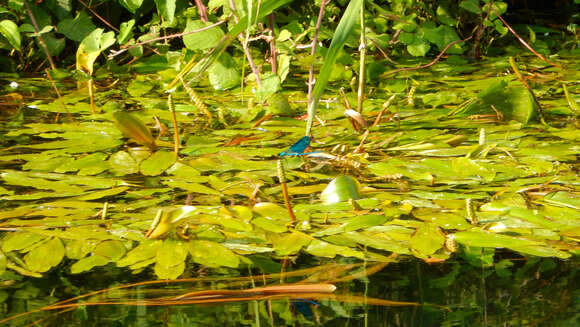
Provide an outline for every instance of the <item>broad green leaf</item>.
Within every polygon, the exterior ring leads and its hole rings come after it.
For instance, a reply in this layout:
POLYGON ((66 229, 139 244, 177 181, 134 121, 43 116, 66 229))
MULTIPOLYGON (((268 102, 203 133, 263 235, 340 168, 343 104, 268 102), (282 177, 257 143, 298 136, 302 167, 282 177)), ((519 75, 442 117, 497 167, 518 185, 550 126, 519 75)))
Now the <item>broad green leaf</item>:
POLYGON ((73 40, 77 42, 81 42, 84 38, 96 29, 97 27, 93 24, 91 19, 85 11, 80 11, 74 19, 68 18, 63 20, 59 22, 58 27, 58 32, 63 34, 69 39, 73 40))
POLYGON ((354 250, 348 247, 331 244, 320 240, 314 240, 306 247, 305 251, 315 256, 320 257, 324 257, 333 258, 337 256, 335 255, 340 255, 344 257, 355 257, 361 259, 365 258, 364 253, 354 250))
POLYGON ((323 203, 327 204, 331 204, 339 202, 346 201, 350 199, 355 200, 360 198, 360 185, 357 180, 352 177, 343 175, 336 178, 332 180, 324 190, 321 195, 321 199, 323 203))
POLYGON ((134 14, 136 11, 136 10, 140 8, 144 0, 119 0, 119 3, 132 13, 134 14))
POLYGON ((238 66, 231 57, 228 53, 224 53, 209 67, 208 72, 208 77, 211 84, 215 90, 226 90, 240 85, 240 74, 237 68, 238 66))
POLYGON ((185 262, 188 252, 186 243, 182 241, 170 238, 163 241, 163 245, 159 249, 156 257, 155 272, 159 279, 174 279, 178 277, 183 273, 185 266, 185 262))
POLYGON ((110 156, 108 161, 110 166, 113 171, 123 175, 128 175, 133 174, 139 172, 139 165, 133 158, 130 154, 125 151, 119 151, 110 156))
POLYGON ((429 51, 431 47, 430 47, 429 43, 425 42, 419 42, 421 43, 416 43, 408 45, 407 46, 407 51, 413 56, 418 57, 422 57, 426 55, 429 51))
POLYGON ((72 265, 70 269, 72 274, 78 274, 84 272, 89 271, 95 267, 104 266, 110 262, 110 258, 95 254, 88 257, 83 258, 79 260, 72 265))
POLYGON ((116 263, 120 267, 130 266, 134 266, 137 264, 142 263, 147 265, 154 262, 158 250, 161 246, 163 241, 157 240, 148 240, 142 242, 135 248, 128 252, 127 255, 116 263))
POLYGON ((564 206, 578 210, 580 210, 580 196, 574 194, 569 192, 560 191, 552 193, 545 196, 544 199, 547 202, 555 205, 564 206))
POLYGON ((410 244, 411 248, 415 251, 421 256, 428 256, 433 254, 442 248, 445 241, 445 235, 441 231, 437 225, 430 223, 424 223, 418 227, 416 231, 413 235, 410 240, 410 244))
POLYGON ((126 254, 126 249, 122 242, 118 240, 107 240, 98 244, 94 249, 93 253, 104 257, 108 258, 113 261, 117 261, 126 254))
POLYGON ((235 268, 239 266, 239 258, 229 249, 218 243, 201 240, 193 240, 188 243, 188 248, 191 255, 195 262, 204 266, 215 268, 220 267, 228 267, 235 268))
POLYGON ((126 112, 121 111, 113 113, 113 117, 115 124, 120 131, 126 136, 140 143, 151 147, 155 147, 155 140, 152 135, 148 127, 139 119, 135 116, 126 112))
MULTIPOLYGON (((276 112, 278 108, 277 104, 276 99, 270 100, 271 96, 281 89, 280 88, 281 81, 278 75, 268 74, 262 77, 262 84, 258 88, 256 92, 256 100, 261 103, 268 99, 268 104, 273 108, 269 108, 269 113, 274 114, 279 114, 276 112)), ((282 94, 278 94, 278 96, 283 96, 282 94)))
POLYGON ((135 20, 133 19, 132 19, 128 21, 120 24, 120 31, 118 36, 117 38, 117 42, 121 45, 123 45, 127 43, 133 36, 133 28, 135 24, 135 20))
POLYGON ((155 0, 156 5, 158 11, 168 24, 173 24, 176 7, 176 0, 155 0))
POLYGON ((276 254, 283 256, 286 255, 290 255, 298 253, 302 247, 307 246, 313 240, 306 235, 302 233, 294 232, 290 232, 292 233, 279 235, 273 234, 270 235, 271 241, 276 254))
POLYGON ((19 232, 15 233, 11 233, 6 236, 2 239, 2 251, 6 252, 17 251, 31 246, 46 239, 46 236, 35 233, 27 232, 19 232))
POLYGON ((280 221, 276 221, 268 218, 263 217, 259 217, 252 220, 252 224, 267 231, 273 232, 276 233, 282 233, 287 231, 287 228, 285 223, 280 221))
MULTIPOLYGON (((199 32, 188 34, 183 36, 183 41, 186 47, 191 50, 203 50, 207 49, 214 48, 224 36, 224 33, 220 27, 216 26, 206 30, 199 32)), ((184 33, 188 33, 207 27, 211 23, 205 23, 200 20, 188 20, 184 33)))
POLYGON ((76 69, 83 71, 92 76, 95 61, 100 54, 109 47, 114 44, 115 41, 114 32, 102 33, 105 31, 99 28, 94 30, 83 39, 78 48, 76 54, 76 69))
POLYGON ((464 0, 459 3, 459 7, 468 11, 474 14, 479 14, 482 12, 480 7, 479 0, 464 0))
POLYGON ((51 238, 50 240, 40 245, 29 252, 25 255, 24 260, 28 269, 35 272, 45 272, 60 263, 63 258, 65 253, 65 249, 60 239, 58 238, 51 238))
POLYGON ((20 33, 16 24, 11 20, 2 20, 0 23, 0 34, 6 38, 12 47, 20 51, 21 44, 21 40, 20 33))
POLYGON ((176 160, 176 156, 173 152, 163 151, 157 151, 147 159, 142 162, 140 167, 140 171, 143 175, 154 176, 159 175, 174 164, 176 160))

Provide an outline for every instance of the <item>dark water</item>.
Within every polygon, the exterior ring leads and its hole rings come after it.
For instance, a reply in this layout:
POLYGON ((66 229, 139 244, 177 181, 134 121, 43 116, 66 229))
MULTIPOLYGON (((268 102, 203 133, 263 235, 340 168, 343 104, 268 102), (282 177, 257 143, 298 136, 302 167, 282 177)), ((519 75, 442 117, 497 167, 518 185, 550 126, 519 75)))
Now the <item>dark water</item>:
MULTIPOLYGON (((548 259, 528 259, 503 252, 504 259, 496 254, 494 266, 486 267, 472 259, 431 265, 415 260, 391 263, 375 274, 350 281, 337 283, 336 298, 332 300, 319 298, 264 300, 221 304, 154 306, 112 305, 82 306, 33 314, 5 323, 9 326, 23 326, 37 322, 39 326, 280 326, 288 325, 299 326, 580 326, 580 279, 577 273, 579 261, 560 261, 548 259), (348 296, 366 296, 371 303, 373 298, 422 304, 417 306, 404 306, 366 305, 362 302, 351 303, 348 296)), ((14 281, 12 285, 5 281, 0 295, 3 299, 1 316, 5 317, 37 308, 91 291, 137 280, 154 279, 153 273, 147 272, 132 276, 124 274, 114 267, 105 267, 97 271, 70 279, 59 277, 57 272, 42 280, 14 281)), ((136 286, 119 296, 134 303, 155 295, 188 293, 185 284, 164 284, 149 286, 136 286)), ((221 282, 187 284, 199 288, 216 288, 229 280, 224 275, 221 282)), ((99 301, 106 302, 119 295, 111 291, 99 301)), ((95 302, 94 298, 80 301, 95 302)))

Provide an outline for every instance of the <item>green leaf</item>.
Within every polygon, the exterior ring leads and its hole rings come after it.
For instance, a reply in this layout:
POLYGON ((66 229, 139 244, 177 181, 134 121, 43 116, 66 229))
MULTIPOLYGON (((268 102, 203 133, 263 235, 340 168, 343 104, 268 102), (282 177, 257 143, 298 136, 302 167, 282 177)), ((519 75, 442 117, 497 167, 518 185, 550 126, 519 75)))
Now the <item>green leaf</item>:
POLYGON ((443 247, 443 245, 445 242, 445 235, 441 231, 437 225, 430 223, 424 223, 418 227, 416 231, 411 238, 410 241, 411 248, 415 251, 421 256, 428 256, 433 254, 443 247))
MULTIPOLYGON (((185 35, 183 37, 183 41, 186 47, 191 50, 203 50, 207 49, 214 48, 224 36, 224 33, 220 27, 217 26, 203 31, 185 35)), ((203 22, 200 20, 188 20, 186 27, 183 32, 187 33, 204 28, 212 24, 208 22, 203 22)))
POLYGON ((157 151, 152 155, 141 163, 140 170, 143 175, 151 176, 155 176, 159 175, 174 164, 176 160, 176 156, 173 152, 165 151, 157 151))
POLYGON ((274 234, 270 235, 273 247, 277 254, 282 256, 286 255, 290 255, 298 253, 302 247, 307 246, 312 240, 311 238, 302 233, 294 232, 290 232, 292 233, 278 235, 274 234))
POLYGON ((348 5, 337 27, 326 55, 324 63, 316 80, 312 95, 313 95, 313 101, 309 104, 307 126, 305 135, 310 135, 314 117, 316 113, 319 102, 331 74, 337 58, 351 33, 356 22, 358 21, 363 2, 362 0, 351 0, 348 5))
POLYGON ((334 258, 336 255, 340 255, 344 257, 354 257, 362 259, 364 258, 364 253, 357 251, 345 246, 341 246, 332 244, 319 240, 313 240, 308 246, 305 250, 309 253, 315 256, 320 257, 334 258))
POLYGON ((140 119, 133 115, 129 113, 122 111, 118 111, 113 114, 113 119, 117 128, 126 136, 140 143, 151 147, 155 147, 155 140, 151 134, 149 129, 140 119))
POLYGON ((133 19, 132 19, 128 21, 120 24, 120 31, 117 38, 119 44, 122 45, 126 44, 133 36, 133 28, 135 24, 135 20, 133 19))
POLYGON ((113 171, 123 175, 128 175, 133 174, 139 172, 139 165, 133 158, 130 154, 124 151, 119 151, 112 155, 111 156, 108 161, 110 166, 113 171))
POLYGON ((158 249, 162 246, 162 241, 158 240, 147 240, 140 243, 137 247, 133 249, 122 259, 117 262, 117 266, 121 267, 130 266, 134 266, 140 263, 148 264, 152 263, 155 259, 158 249))
POLYGON ((339 176, 331 181, 321 194, 321 199, 323 203, 327 204, 331 204, 349 200, 350 199, 356 200, 360 198, 360 185, 357 180, 350 176, 339 176))
POLYGON ((429 43, 425 42, 421 42, 421 43, 407 45, 407 51, 413 56, 418 57, 422 57, 426 55, 430 49, 430 47, 429 43))
POLYGON ((218 243, 202 240, 193 240, 188 243, 188 248, 193 260, 197 263, 205 266, 214 268, 221 267, 228 267, 235 268, 239 266, 239 258, 229 249, 218 243))
POLYGON ((156 275, 161 279, 174 279, 180 276, 184 271, 186 258, 188 253, 188 249, 186 243, 175 239, 165 239, 162 245, 157 252, 155 268, 156 275))
POLYGON ((208 72, 208 77, 211 84, 216 90, 224 90, 232 88, 240 85, 241 78, 238 69, 237 70, 238 65, 236 64, 228 53, 224 53, 209 67, 208 72))
POLYGON ((135 14, 136 10, 140 8, 144 0, 119 0, 119 3, 132 13, 135 14))
POLYGON ((173 24, 176 6, 176 0, 155 0, 156 5, 158 11, 168 24, 173 24))
POLYGON ((5 255, 1 250, 0 253, 0 275, 4 274, 5 270, 6 272, 7 263, 7 259, 5 255))
MULTIPOLYGON (((256 99, 260 104, 266 99, 278 91, 280 87, 281 82, 278 76, 279 75, 269 74, 262 77, 262 84, 258 88, 256 92, 256 99)), ((269 101, 270 105, 273 105, 270 103, 269 101)))
POLYGON ((110 46, 114 44, 115 41, 114 32, 103 33, 105 30, 98 28, 85 37, 80 44, 77 50, 76 57, 76 68, 87 73, 92 76, 94 63, 99 55, 110 46))
POLYGON ((46 239, 46 236, 34 233, 28 232, 18 232, 9 234, 2 239, 2 251, 6 252, 17 251, 31 246, 37 243, 46 239))
POLYGON ((108 258, 113 261, 117 261, 126 254, 126 249, 122 242, 118 240, 107 240, 98 244, 94 249, 93 253, 104 257, 108 258))
POLYGON ((88 257, 83 258, 79 260, 72 265, 70 269, 72 274, 78 274, 87 271, 89 271, 95 267, 107 265, 110 261, 110 258, 95 254, 88 257))
POLYGON ((64 20, 60 21, 57 27, 59 33, 64 34, 67 38, 75 41, 80 42, 88 35, 96 29, 97 27, 93 24, 91 19, 85 11, 81 11, 74 19, 69 18, 64 20))
POLYGON ((35 272, 45 272, 60 263, 63 258, 65 253, 65 249, 60 239, 58 238, 51 238, 50 240, 40 245, 29 252, 25 255, 24 260, 28 269, 35 272))
POLYGON ((2 20, 0 23, 0 34, 6 38, 12 47, 20 51, 21 43, 21 39, 17 24, 10 20, 2 20))
POLYGON ((464 0, 459 3, 459 7, 468 11, 474 14, 478 14, 482 13, 479 3, 479 0, 464 0))

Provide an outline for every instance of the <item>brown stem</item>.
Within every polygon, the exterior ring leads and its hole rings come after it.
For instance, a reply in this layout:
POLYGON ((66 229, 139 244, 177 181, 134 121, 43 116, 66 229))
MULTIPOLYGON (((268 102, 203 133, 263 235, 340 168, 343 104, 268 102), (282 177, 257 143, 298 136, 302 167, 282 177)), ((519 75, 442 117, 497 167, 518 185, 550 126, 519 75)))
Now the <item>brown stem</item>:
POLYGON ((78 1, 86 8, 96 17, 103 22, 103 23, 116 32, 119 33, 120 31, 106 20, 103 18, 90 7, 83 1, 81 0, 78 1))
POLYGON ((268 17, 269 27, 271 31, 271 38, 269 42, 270 48, 270 61, 272 69, 272 74, 277 74, 277 53, 275 40, 274 25, 274 17, 275 19, 274 13, 272 13, 268 15, 268 17))
MULTIPOLYGON (((315 54, 319 31, 324 13, 325 7, 329 0, 322 0, 315 29, 314 35, 312 41, 311 52, 311 56, 313 60, 315 54)), ((308 90, 308 104, 309 108, 313 100, 313 88, 315 83, 314 78, 314 59, 311 64, 309 69, 308 90)))
POLYGON ((390 71, 381 75, 381 77, 385 77, 402 71, 408 71, 422 69, 429 67, 437 63, 447 50, 453 45, 460 42, 465 42, 471 39, 474 36, 470 36, 462 40, 457 40, 452 42, 448 44, 434 60, 427 64, 414 67, 407 67, 396 69, 392 71, 390 71))
POLYGON ((497 16, 508 29, 518 40, 521 43, 529 50, 538 57, 542 60, 553 66, 556 66, 562 68, 561 66, 554 63, 553 63, 536 51, 524 40, 520 37, 517 33, 502 17, 492 6, 492 9, 497 16))
POLYGON ((296 220, 291 204, 288 192, 285 177, 284 169, 281 158, 277 162, 278 174, 284 198, 285 204, 292 222, 295 222, 296 220))
POLYGON ((108 56, 108 59, 111 59, 118 55, 131 49, 135 47, 150 43, 157 41, 181 37, 191 34, 198 33, 207 30, 220 25, 228 21, 229 17, 224 20, 222 20, 208 26, 192 31, 179 33, 161 37, 154 38, 146 41, 141 42, 125 47, 120 50, 115 52, 108 56))
POLYGON ((27 0, 24 0, 23 2, 26 9, 30 18, 39 42, 50 64, 52 70, 56 69, 54 62, 49 52, 45 42, 40 33, 40 29, 35 18, 29 5, 27 0))
POLYGON ((207 14, 207 9, 201 0, 195 0, 195 3, 198 9, 199 14, 202 21, 203 22, 209 22, 209 20, 207 14))

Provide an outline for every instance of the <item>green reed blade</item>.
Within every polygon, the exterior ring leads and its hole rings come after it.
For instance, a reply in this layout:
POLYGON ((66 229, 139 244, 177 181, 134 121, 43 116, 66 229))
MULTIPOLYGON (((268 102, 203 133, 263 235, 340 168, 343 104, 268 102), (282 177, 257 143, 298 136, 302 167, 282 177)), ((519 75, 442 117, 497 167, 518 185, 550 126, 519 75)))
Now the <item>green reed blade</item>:
POLYGON ((336 60, 348 37, 352 31, 354 25, 359 18, 361 7, 364 0, 351 0, 340 21, 332 40, 322 67, 313 90, 313 101, 308 104, 308 118, 307 122, 306 135, 310 135, 314 118, 320 98, 325 88, 336 60))

